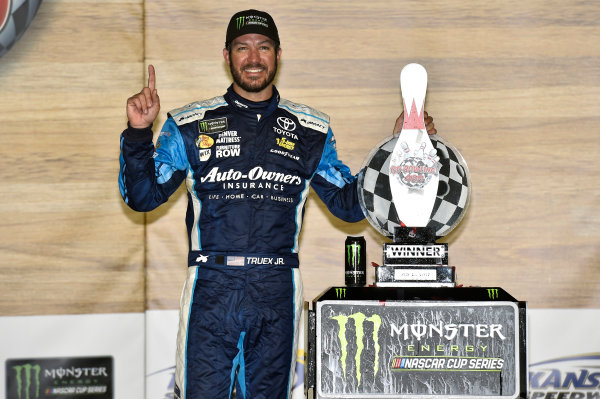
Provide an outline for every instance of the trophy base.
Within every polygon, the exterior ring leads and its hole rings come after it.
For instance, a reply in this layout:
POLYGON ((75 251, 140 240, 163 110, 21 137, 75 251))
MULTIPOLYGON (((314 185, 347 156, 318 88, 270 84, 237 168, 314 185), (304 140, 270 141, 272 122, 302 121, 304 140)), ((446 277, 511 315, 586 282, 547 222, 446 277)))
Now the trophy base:
POLYGON ((423 287, 455 287, 455 268, 447 266, 421 265, 385 265, 376 267, 375 284, 377 286, 410 287, 420 286, 423 287))
POLYGON ((517 300, 500 287, 427 288, 363 287, 359 288, 331 287, 314 299, 307 313, 305 377, 304 382, 308 398, 321 399, 524 399, 528 397, 527 326, 526 303, 517 300))

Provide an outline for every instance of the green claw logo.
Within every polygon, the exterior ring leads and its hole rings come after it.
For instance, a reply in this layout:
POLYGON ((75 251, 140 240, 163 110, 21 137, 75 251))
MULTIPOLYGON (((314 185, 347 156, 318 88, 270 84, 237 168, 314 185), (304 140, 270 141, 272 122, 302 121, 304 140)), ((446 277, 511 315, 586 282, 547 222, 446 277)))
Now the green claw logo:
POLYGON ((345 298, 346 294, 346 289, 344 288, 336 288, 336 295, 338 299, 342 299, 345 298))
POLYGON ((349 259, 350 263, 352 266, 360 264, 361 259, 360 258, 360 251, 361 245, 357 243, 353 243, 349 245, 347 245, 347 258, 349 259))
POLYGON ((32 388, 32 376, 35 380, 35 394, 34 398, 39 398, 40 394, 40 377, 41 369, 39 365, 25 364, 13 367, 16 373, 16 379, 17 387, 18 399, 31 399, 30 392, 32 388), (23 374, 20 372, 23 371, 23 374))
POLYGON ((487 289, 488 295, 490 299, 494 300, 498 299, 498 289, 487 289))
POLYGON ((245 17, 243 16, 236 18, 237 29, 240 30, 245 24, 245 17))
POLYGON ((380 315, 374 315, 367 317, 362 313, 358 312, 348 316, 340 315, 330 318, 337 321, 339 328, 338 336, 342 352, 341 357, 341 363, 344 377, 346 375, 347 361, 347 352, 348 342, 346 338, 346 326, 349 319, 354 320, 355 328, 355 334, 357 350, 355 357, 356 369, 356 376, 358 383, 359 387, 362 379, 361 368, 361 355, 364 348, 363 337, 364 339, 364 322, 368 321, 373 323, 373 331, 372 336, 375 349, 375 357, 373 367, 374 376, 377 375, 379 363, 379 355, 380 347, 378 337, 378 332, 382 322, 380 315))

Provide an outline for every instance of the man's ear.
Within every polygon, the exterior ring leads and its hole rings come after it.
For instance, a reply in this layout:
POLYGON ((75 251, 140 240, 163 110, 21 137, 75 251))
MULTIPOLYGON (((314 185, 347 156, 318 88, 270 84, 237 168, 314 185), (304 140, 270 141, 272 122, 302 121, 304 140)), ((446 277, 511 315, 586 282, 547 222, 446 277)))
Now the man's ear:
POLYGON ((223 56, 226 62, 229 64, 229 52, 227 48, 224 48, 223 51, 223 56))

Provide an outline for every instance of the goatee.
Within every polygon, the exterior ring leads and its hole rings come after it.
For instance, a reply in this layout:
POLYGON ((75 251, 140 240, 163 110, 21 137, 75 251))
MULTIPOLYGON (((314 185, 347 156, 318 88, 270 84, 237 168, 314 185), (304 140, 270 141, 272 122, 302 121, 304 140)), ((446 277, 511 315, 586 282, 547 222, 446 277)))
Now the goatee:
POLYGON ((247 81, 242 80, 242 70, 248 68, 262 68, 267 70, 266 66, 259 64, 249 64, 242 66, 239 70, 234 68, 230 58, 229 65, 233 80, 238 86, 247 92, 255 93, 260 92, 266 88, 274 81, 277 70, 278 65, 276 59, 275 61, 274 68, 268 72, 268 75, 263 79, 255 79, 257 80, 250 79, 247 81))

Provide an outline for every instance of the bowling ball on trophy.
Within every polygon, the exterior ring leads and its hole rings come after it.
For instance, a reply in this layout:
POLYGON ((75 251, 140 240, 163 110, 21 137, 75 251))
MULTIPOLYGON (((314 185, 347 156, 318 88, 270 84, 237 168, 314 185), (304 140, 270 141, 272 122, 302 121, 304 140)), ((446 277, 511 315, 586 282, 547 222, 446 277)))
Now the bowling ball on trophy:
POLYGON ((0 0, 0 57, 2 57, 23 35, 35 16, 42 1, 43 0, 0 0))
MULTIPOLYGON (((427 227, 432 228, 437 238, 445 236, 455 228, 463 218, 469 205, 471 194, 471 178, 468 166, 459 151, 437 134, 429 137, 439 157, 440 168, 439 173, 439 184, 435 201, 427 227)), ((399 136, 393 135, 385 139, 374 148, 367 157, 363 165, 362 172, 359 176, 359 201, 366 218, 379 233, 392 239, 396 227, 402 226, 393 203, 389 180, 389 166, 392 154, 399 136)))

